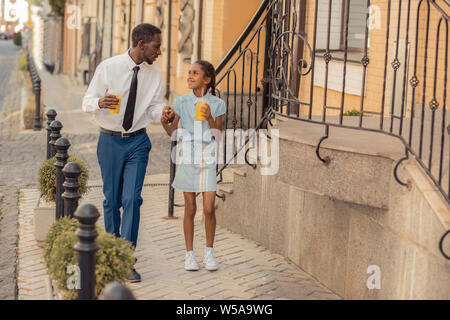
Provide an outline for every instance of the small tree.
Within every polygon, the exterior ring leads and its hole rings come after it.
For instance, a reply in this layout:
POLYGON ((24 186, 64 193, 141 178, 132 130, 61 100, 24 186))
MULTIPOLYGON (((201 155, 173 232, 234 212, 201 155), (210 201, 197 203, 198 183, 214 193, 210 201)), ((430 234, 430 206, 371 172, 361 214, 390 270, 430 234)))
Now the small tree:
POLYGON ((13 43, 18 46, 22 46, 22 37, 21 32, 17 32, 15 33, 14 34, 13 43))
POLYGON ((51 6, 52 10, 53 13, 58 16, 62 17, 64 16, 65 6, 66 0, 49 0, 49 5, 51 6))

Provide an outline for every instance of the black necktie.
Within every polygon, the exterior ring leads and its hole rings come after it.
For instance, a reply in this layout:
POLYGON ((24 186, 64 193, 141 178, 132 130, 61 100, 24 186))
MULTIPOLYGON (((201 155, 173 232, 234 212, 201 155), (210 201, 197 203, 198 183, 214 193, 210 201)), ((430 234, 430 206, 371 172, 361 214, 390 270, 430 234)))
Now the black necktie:
POLYGON ((140 68, 139 66, 135 66, 133 69, 134 72, 131 83, 130 90, 125 112, 123 124, 123 128, 127 131, 132 127, 135 107, 136 101, 137 88, 138 82, 137 75, 140 68))

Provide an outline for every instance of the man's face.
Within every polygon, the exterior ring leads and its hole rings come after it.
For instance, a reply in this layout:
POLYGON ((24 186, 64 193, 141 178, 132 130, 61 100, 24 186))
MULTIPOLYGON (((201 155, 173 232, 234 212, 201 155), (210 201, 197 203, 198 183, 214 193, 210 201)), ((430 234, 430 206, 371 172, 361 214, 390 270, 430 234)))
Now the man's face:
POLYGON ((142 55, 143 60, 149 64, 153 64, 153 63, 161 53, 160 46, 161 48, 161 34, 155 34, 150 42, 146 43, 142 41, 140 44, 142 55))

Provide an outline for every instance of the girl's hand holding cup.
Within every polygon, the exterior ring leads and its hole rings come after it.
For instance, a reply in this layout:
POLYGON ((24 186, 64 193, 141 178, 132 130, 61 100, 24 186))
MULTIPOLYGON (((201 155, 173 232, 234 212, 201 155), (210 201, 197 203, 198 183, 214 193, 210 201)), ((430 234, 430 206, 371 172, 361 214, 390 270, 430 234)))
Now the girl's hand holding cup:
POLYGON ((199 106, 200 115, 204 120, 208 120, 212 115, 211 114, 211 110, 209 104, 203 104, 199 106))

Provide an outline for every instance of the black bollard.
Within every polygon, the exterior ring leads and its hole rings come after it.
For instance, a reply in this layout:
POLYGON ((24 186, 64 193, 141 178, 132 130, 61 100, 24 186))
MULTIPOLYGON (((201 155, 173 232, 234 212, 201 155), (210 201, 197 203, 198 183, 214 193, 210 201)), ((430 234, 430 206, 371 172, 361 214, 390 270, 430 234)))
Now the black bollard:
POLYGON ((56 157, 57 160, 55 164, 56 170, 56 220, 64 216, 64 205, 62 197, 63 190, 64 176, 62 170, 66 164, 69 156, 68 153, 68 149, 70 145, 69 141, 66 138, 62 137, 56 141, 55 146, 57 150, 56 157))
POLYGON ((80 175, 82 171, 80 167, 77 163, 73 162, 68 162, 64 167, 62 171, 64 175, 64 181, 63 185, 64 189, 62 196, 64 204, 64 216, 67 217, 73 218, 76 210, 78 206, 78 201, 81 196, 79 192, 80 183, 78 181, 80 175))
POLYGON ((63 127, 60 121, 56 120, 54 120, 50 125, 51 132, 50 137, 50 143, 49 141, 50 147, 50 158, 54 157, 56 154, 56 149, 55 144, 56 142, 61 136, 60 132, 63 127))
POLYGON ((78 260, 80 271, 80 283, 81 287, 78 291, 78 300, 95 300, 95 283, 96 285, 95 271, 96 253, 99 248, 95 242, 99 232, 96 231, 95 224, 100 215, 96 207, 90 204, 84 204, 75 212, 75 218, 79 221, 80 225, 77 231, 77 235, 80 241, 76 244, 75 249, 78 253, 78 260))
POLYGON ((51 130, 50 124, 55 120, 57 114, 55 110, 54 109, 50 109, 46 114, 47 118, 47 129, 46 127, 47 133, 47 152, 46 159, 48 159, 52 157, 51 154, 50 138, 51 130))
POLYGON ((99 295, 99 300, 136 300, 135 296, 134 295, 130 289, 126 286, 116 281, 109 283, 103 290, 100 296, 99 295))
POLYGON ((40 106, 41 101, 41 81, 39 77, 37 77, 36 81, 35 100, 35 119, 33 131, 37 131, 41 130, 40 106))

